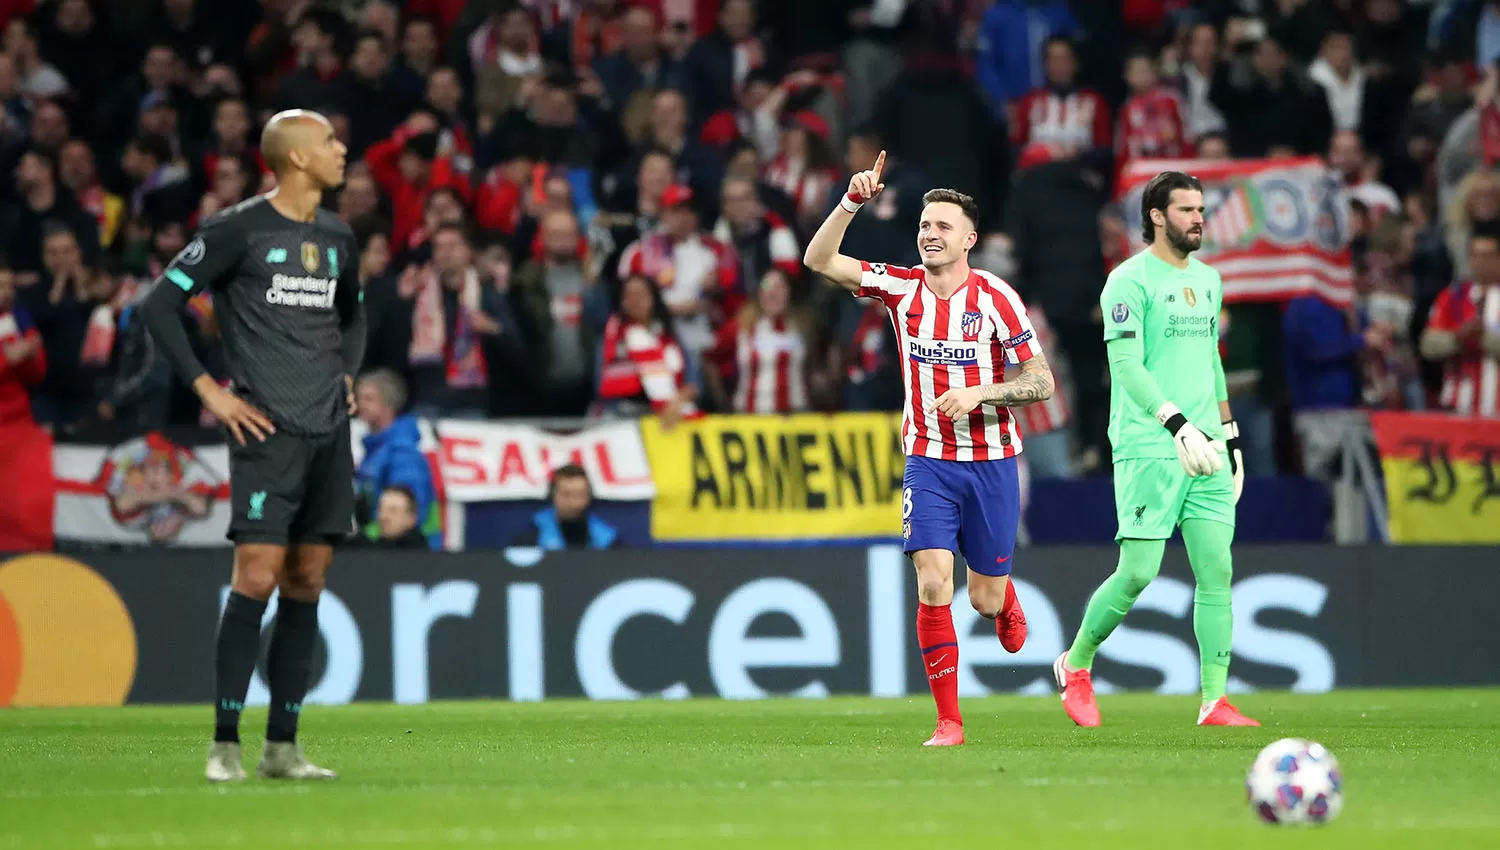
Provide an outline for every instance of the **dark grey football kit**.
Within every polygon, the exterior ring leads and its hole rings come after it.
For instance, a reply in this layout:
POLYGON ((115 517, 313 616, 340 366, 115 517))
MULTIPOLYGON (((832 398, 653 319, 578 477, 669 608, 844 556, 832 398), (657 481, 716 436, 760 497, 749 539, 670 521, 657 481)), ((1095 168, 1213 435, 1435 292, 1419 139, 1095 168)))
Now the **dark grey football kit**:
POLYGON ((237 543, 335 542, 354 531, 353 468, 344 376, 356 375, 365 351, 365 322, 358 276, 358 252, 353 232, 333 214, 320 208, 313 222, 300 222, 283 216, 263 197, 255 197, 208 219, 187 247, 172 260, 143 306, 142 316, 178 372, 190 383, 204 373, 179 315, 187 301, 204 290, 211 292, 234 393, 269 417, 276 430, 263 443, 248 433, 244 447, 230 439, 230 479, 233 513, 228 536, 237 543))

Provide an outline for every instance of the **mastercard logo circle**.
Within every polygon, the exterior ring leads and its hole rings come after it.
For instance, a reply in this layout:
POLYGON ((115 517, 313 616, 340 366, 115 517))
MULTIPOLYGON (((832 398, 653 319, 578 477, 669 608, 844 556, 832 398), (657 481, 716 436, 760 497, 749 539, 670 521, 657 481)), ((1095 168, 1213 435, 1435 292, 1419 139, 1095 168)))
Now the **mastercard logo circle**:
POLYGON ((49 554, 19 556, 0 564, 0 706, 70 706, 123 704, 131 688, 137 666, 137 642, 133 622, 124 604, 110 583, 89 567, 73 559, 49 554))

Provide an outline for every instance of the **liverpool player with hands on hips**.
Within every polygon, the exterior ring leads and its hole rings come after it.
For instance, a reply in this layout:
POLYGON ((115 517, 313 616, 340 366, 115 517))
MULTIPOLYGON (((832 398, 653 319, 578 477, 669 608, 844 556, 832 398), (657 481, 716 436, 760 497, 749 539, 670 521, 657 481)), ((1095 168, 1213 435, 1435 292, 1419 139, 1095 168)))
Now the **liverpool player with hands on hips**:
POLYGON ((1053 663, 1065 712, 1079 726, 1098 726, 1101 722, 1090 673, 1096 652, 1159 571, 1167 540, 1180 525, 1196 582, 1193 623, 1200 650, 1202 700, 1197 724, 1212 726, 1258 726, 1225 697, 1231 653, 1231 555, 1236 505, 1243 487, 1243 463, 1219 354, 1217 321, 1223 300, 1223 283, 1217 271, 1189 255, 1202 245, 1204 206, 1201 182, 1189 175, 1171 171, 1158 174, 1146 185, 1141 202, 1143 237, 1148 246, 1110 272, 1100 298, 1111 379, 1109 434, 1113 450, 1114 484, 1120 553, 1117 568, 1092 595, 1071 648, 1053 663))
POLYGON ((240 715, 260 651, 261 622, 273 592, 279 591, 278 609, 267 652, 270 707, 265 749, 257 771, 262 778, 327 779, 335 774, 307 761, 296 741, 298 721, 308 688, 318 637, 317 606, 335 544, 353 532, 352 459, 348 419, 355 409, 352 382, 363 357, 366 333, 353 231, 321 206, 323 192, 344 182, 346 150, 327 119, 314 112, 294 110, 273 115, 262 133, 261 151, 278 187, 208 218, 192 241, 169 264, 144 303, 142 318, 167 358, 229 432, 232 517, 228 535, 235 545, 231 590, 223 609, 216 638, 215 730, 205 775, 211 782, 245 779, 238 733, 240 715), (196 358, 181 313, 189 298, 205 290, 212 292, 224 342, 230 387, 221 387, 196 358))
POLYGON ((881 151, 872 169, 853 175, 846 195, 808 243, 804 264, 857 296, 879 299, 890 313, 899 342, 906 390, 902 430, 906 460, 902 498, 904 548, 914 562, 918 588, 917 634, 923 663, 937 707, 937 726, 926 746, 951 746, 965 742, 958 702, 958 644, 950 608, 954 593, 954 557, 961 553, 968 564, 968 600, 979 614, 995 621, 999 640, 1010 653, 1021 650, 1027 634, 1026 620, 1009 579, 1020 513, 1016 455, 1022 450, 1018 425, 1008 408, 1047 400, 1054 391, 1054 379, 1020 300, 1010 286, 992 274, 969 267, 968 256, 977 240, 977 208, 972 198, 952 189, 934 189, 925 195, 916 239, 923 263, 918 269, 866 262, 837 252, 853 215, 880 192, 885 153, 881 151), (1019 365, 1019 375, 1006 382, 1006 363, 1019 365))

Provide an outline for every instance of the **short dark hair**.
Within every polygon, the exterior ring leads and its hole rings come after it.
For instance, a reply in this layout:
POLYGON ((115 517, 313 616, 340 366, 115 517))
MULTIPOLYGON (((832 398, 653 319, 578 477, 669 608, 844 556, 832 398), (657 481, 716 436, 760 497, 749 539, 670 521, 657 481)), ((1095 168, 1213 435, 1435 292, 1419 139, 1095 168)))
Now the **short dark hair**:
POLYGON ((430 191, 423 203, 424 211, 430 208, 433 199, 439 197, 448 197, 456 202, 463 212, 466 219, 470 212, 469 206, 465 201, 461 193, 455 188, 451 186, 441 186, 430 191))
POLYGON ((414 492, 409 486, 398 484, 394 484, 386 487, 382 494, 389 493, 395 493, 404 497, 407 501, 414 516, 416 515, 418 508, 418 502, 414 492))
POLYGON ((1052 35, 1047 38, 1044 43, 1043 57, 1053 46, 1065 46, 1076 59, 1078 52, 1077 44, 1071 39, 1065 36, 1059 35, 1052 35))
POLYGON ((977 231, 979 222, 979 209, 977 203, 973 197, 953 189, 943 188, 937 188, 928 191, 922 197, 923 207, 936 203, 950 203, 959 206, 964 215, 968 217, 977 231))
POLYGON ((431 239, 435 241, 437 236, 445 232, 450 232, 458 234, 465 244, 472 247, 473 241, 467 227, 461 223, 453 222, 447 222, 438 226, 431 235, 431 239))
POLYGON ((437 22, 435 18, 429 14, 425 13, 413 13, 407 15, 404 23, 401 28, 403 33, 408 29, 415 25, 425 25, 431 28, 436 32, 438 28, 437 22))
POLYGON ((564 479, 581 479, 590 484, 587 472, 582 466, 576 463, 568 463, 557 468, 552 474, 549 489, 549 497, 557 482, 564 479))
POLYGON ((139 152, 152 157, 157 161, 158 165, 166 164, 172 162, 173 156, 170 141, 162 135, 151 133, 142 133, 131 140, 130 145, 139 152))
POLYGON ((1197 178, 1183 172, 1175 171, 1164 171, 1152 178, 1145 187, 1141 198, 1142 236, 1147 244, 1154 242, 1155 226, 1150 216, 1151 210, 1162 210, 1164 214, 1170 203, 1172 191, 1185 190, 1203 191, 1202 183, 1197 178))
POLYGON ((353 43, 356 47, 361 43, 367 40, 372 40, 376 41, 382 50, 382 52, 389 53, 389 48, 383 34, 378 30, 370 28, 362 28, 355 35, 353 43))

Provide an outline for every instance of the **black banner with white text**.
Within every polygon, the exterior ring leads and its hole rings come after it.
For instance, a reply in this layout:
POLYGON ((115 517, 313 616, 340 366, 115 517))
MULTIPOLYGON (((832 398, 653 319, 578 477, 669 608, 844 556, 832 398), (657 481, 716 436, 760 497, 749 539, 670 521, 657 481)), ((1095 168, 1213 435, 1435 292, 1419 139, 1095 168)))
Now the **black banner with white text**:
MULTIPOLYGON (((541 554, 533 550, 463 554, 343 552, 337 557, 319 613, 323 641, 308 702, 332 704, 368 699, 420 703, 432 699, 585 697, 595 699, 667 698, 925 694, 926 684, 912 637, 915 601, 910 565, 896 546, 839 549, 626 551, 541 554)), ((1336 687, 1500 683, 1498 655, 1454 651, 1488 641, 1487 596, 1472 591, 1493 581, 1494 549, 1404 550, 1398 561, 1387 550, 1296 546, 1239 548, 1235 560, 1232 691, 1272 688, 1318 693, 1336 687)), ((229 553, 154 552, 19 556, 0 563, 0 650, 13 639, 19 656, 11 677, 0 676, 0 705, 203 701, 212 695, 214 631, 229 577, 229 553), (116 647, 107 663, 92 647, 116 647), (70 661, 69 645, 89 654, 70 661)), ((1031 628, 1024 651, 1008 655, 959 589, 952 609, 960 638, 960 694, 1051 693, 1050 664, 1072 639, 1088 596, 1116 562, 1113 548, 1072 547, 1019 550, 1016 580, 1031 628)), ((1097 688, 1196 692, 1199 668, 1192 628, 1192 580, 1182 552, 1174 547, 1160 576, 1100 652, 1095 669, 1097 688)), ((263 704, 268 696, 258 675, 248 702, 263 704)))

